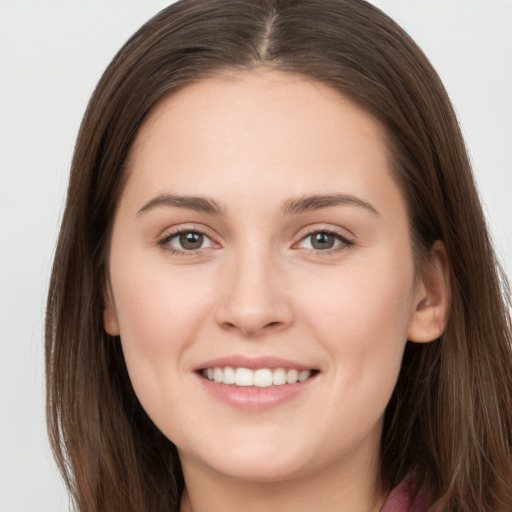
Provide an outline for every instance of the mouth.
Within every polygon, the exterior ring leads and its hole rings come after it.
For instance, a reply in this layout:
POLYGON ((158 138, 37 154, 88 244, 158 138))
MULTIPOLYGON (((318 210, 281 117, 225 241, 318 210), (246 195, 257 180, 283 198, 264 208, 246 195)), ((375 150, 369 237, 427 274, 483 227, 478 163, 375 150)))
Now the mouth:
POLYGON ((314 384, 321 382, 319 378, 321 371, 304 363, 272 356, 263 355, 250 357, 238 354, 205 361, 193 370, 206 393, 222 403, 239 410, 256 412, 270 409, 282 404, 310 396, 311 390, 318 387, 314 384))
POLYGON ((202 368, 199 372, 201 377, 215 383, 246 388, 252 387, 257 388, 266 388, 290 385, 304 382, 315 376, 319 370, 311 369, 281 368, 263 368, 251 369, 243 367, 221 366, 202 368))

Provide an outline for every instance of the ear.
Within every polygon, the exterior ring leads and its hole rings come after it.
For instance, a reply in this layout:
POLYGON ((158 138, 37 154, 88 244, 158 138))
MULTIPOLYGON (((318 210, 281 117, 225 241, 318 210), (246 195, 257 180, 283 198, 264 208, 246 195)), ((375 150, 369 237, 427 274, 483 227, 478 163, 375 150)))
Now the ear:
POLYGON ((407 335, 410 341, 418 343, 427 343, 435 340, 443 333, 447 322, 450 300, 449 265, 444 244, 440 241, 436 241, 431 250, 428 258, 423 267, 419 276, 414 299, 412 312, 410 317, 407 335))
POLYGON ((104 328, 107 333, 112 336, 118 336, 120 332, 112 294, 111 289, 109 283, 106 283, 104 291, 104 310, 103 314, 104 328))

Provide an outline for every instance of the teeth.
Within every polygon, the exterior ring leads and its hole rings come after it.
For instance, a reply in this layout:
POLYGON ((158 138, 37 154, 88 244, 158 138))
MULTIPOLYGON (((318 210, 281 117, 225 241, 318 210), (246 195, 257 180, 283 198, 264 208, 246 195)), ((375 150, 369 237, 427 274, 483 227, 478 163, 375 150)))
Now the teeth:
POLYGON ((234 384, 235 382, 235 373, 234 369, 230 367, 226 367, 223 371, 223 375, 222 382, 225 384, 234 384))
POLYGON ((287 383, 287 373, 284 369, 280 368, 275 370, 272 373, 272 384, 276 386, 283 385, 287 383))
POLYGON ((292 384, 297 382, 298 380, 298 370, 294 369, 289 369, 286 376, 287 383, 292 384))
POLYGON ((216 367, 213 372, 213 378, 214 382, 219 383, 223 382, 223 372, 222 368, 216 367))
POLYGON ((293 384, 307 380, 311 375, 311 370, 284 369, 282 368, 272 369, 264 368, 253 370, 241 367, 236 369, 231 367, 215 367, 203 370, 203 376, 211 381, 216 383, 231 384, 235 384, 236 386, 247 387, 253 386, 258 387, 263 387, 278 386, 286 384, 293 384))
POLYGON ((253 373, 251 370, 244 368, 237 368, 235 371, 235 384, 238 386, 252 386, 254 378, 253 377, 253 373))
POLYGON ((310 377, 311 372, 308 370, 304 370, 298 373, 298 381, 301 382, 302 382, 306 380, 310 377))
POLYGON ((271 386, 273 382, 273 377, 271 369, 259 369, 254 372, 253 385, 259 387, 267 387, 271 386))

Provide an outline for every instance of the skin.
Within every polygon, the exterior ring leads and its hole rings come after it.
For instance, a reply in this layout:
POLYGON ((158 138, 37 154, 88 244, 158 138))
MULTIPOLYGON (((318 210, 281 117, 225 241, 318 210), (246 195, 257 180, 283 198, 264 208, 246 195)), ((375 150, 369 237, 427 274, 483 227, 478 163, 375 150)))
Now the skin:
POLYGON ((384 410, 397 380, 406 339, 427 343, 442 334, 448 293, 442 246, 436 243, 431 265, 417 273, 413 260, 406 205, 391 172, 382 128, 372 117, 328 87, 306 79, 263 69, 205 79, 161 101, 139 132, 128 165, 129 177, 117 209, 111 242, 105 328, 112 335, 120 334, 129 374, 139 400, 156 425, 178 447, 186 482, 181 511, 275 510, 279 512, 329 510, 360 512, 378 511, 389 490, 381 487, 378 476, 378 454, 384 410), (303 392, 279 405, 261 411, 243 410, 214 398, 204 388, 195 369, 205 361, 230 355, 282 357, 319 371, 303 392), (367 204, 337 204, 298 212, 282 211, 286 203, 313 195, 345 194, 367 204), (165 204, 147 205, 164 193, 213 199, 222 211, 216 213, 165 204), (205 234, 201 248, 184 250, 174 232, 185 229, 205 234), (311 232, 336 232, 333 248, 319 249, 312 245, 311 232))

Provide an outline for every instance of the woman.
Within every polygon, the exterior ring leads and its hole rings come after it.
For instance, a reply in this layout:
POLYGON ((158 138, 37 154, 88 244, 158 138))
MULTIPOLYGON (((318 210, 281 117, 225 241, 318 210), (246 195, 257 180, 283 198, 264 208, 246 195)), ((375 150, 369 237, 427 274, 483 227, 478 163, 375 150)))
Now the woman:
POLYGON ((511 414, 511 331, 505 283, 494 259, 460 131, 442 84, 421 51, 395 23, 366 2, 337 0, 271 1, 181 1, 160 12, 126 43, 102 77, 88 107, 78 139, 48 301, 47 334, 48 416, 54 452, 79 510, 313 510, 389 511, 393 510, 504 511, 512 508, 511 414))

